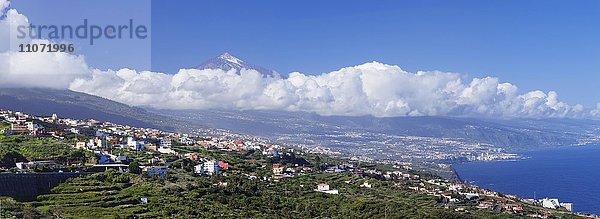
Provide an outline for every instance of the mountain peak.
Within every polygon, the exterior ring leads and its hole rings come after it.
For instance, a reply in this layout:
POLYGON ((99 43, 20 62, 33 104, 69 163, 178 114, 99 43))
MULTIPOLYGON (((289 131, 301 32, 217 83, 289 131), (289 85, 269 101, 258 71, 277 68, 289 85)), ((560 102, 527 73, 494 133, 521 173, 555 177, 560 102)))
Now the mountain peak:
POLYGON ((224 53, 217 58, 228 62, 239 64, 244 63, 242 60, 234 56, 227 52, 224 53))
POLYGON ((271 77, 278 78, 281 76, 277 72, 270 70, 264 68, 256 65, 250 64, 234 56, 227 52, 226 52, 216 57, 208 60, 195 68, 197 69, 220 69, 226 71, 233 69, 237 71, 238 75, 242 69, 250 70, 250 69, 258 71, 262 75, 266 77, 271 77))

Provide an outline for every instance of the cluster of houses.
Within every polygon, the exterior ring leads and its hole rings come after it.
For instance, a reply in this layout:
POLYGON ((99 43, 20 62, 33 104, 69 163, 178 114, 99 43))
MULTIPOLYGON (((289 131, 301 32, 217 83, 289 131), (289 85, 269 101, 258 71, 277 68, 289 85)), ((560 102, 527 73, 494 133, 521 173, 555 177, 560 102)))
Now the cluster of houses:
POLYGON ((10 124, 10 128, 0 130, 4 135, 27 135, 38 136, 49 135, 64 139, 64 134, 69 133, 77 135, 83 135, 86 130, 90 130, 95 131, 95 136, 85 142, 78 142, 76 146, 82 148, 92 149, 117 148, 128 148, 134 150, 142 150, 157 151, 161 153, 177 153, 171 147, 174 141, 182 145, 192 146, 192 145, 204 147, 206 149, 216 149, 230 151, 234 151, 265 148, 265 152, 271 150, 277 150, 278 145, 273 145, 274 148, 270 148, 267 144, 260 142, 233 140, 226 138, 213 138, 209 137, 199 138, 197 135, 178 133, 165 132, 160 130, 148 128, 138 128, 125 125, 114 124, 109 122, 100 122, 92 119, 84 120, 80 120, 65 118, 60 118, 55 114, 49 117, 41 117, 29 115, 21 112, 16 112, 0 109, 0 121, 4 121, 10 124), (56 124, 59 130, 48 132, 45 129, 40 123, 56 124))
POLYGON ((19 112, 12 112, 8 110, 0 110, 0 120, 3 120, 11 126, 7 129, 0 130, 0 134, 9 135, 28 135, 37 136, 46 134, 44 127, 34 123, 34 122, 27 119, 31 119, 29 115, 19 112))
MULTIPOLYGON (((547 198, 538 200, 528 199, 521 199, 513 195, 504 195, 497 192, 466 184, 462 184, 443 179, 432 179, 428 180, 421 180, 415 185, 407 187, 413 190, 437 197, 448 206, 459 206, 465 203, 476 203, 475 208, 480 209, 485 209, 497 212, 508 212, 518 214, 524 213, 522 202, 551 209, 556 209, 563 208, 572 212, 572 203, 562 203, 555 199, 549 199, 547 198)), ((544 215, 530 214, 529 217, 544 217, 544 215)), ((458 207, 454 210, 461 211, 466 211, 464 208, 458 207)))
MULTIPOLYGON (((476 208, 490 210, 496 212, 509 212, 518 214, 523 213, 523 208, 521 204, 515 200, 518 199, 513 196, 503 197, 498 193, 475 186, 455 183, 447 180, 439 179, 429 179, 431 180, 422 181, 415 186, 408 187, 411 189, 425 193, 436 197, 442 201, 447 206, 459 206, 465 203, 476 203, 476 208)), ((458 211, 463 211, 465 208, 454 208, 458 211)))
MULTIPOLYGON (((199 147, 209 150, 236 151, 249 150, 260 150, 263 155, 278 157, 282 150, 282 146, 269 144, 259 139, 252 138, 234 139, 235 135, 214 137, 207 137, 194 134, 173 133, 149 128, 140 128, 106 122, 102 122, 90 119, 84 120, 61 118, 54 114, 48 117, 41 117, 13 111, 0 109, 0 121, 5 121, 11 127, 0 130, 1 134, 8 135, 25 135, 41 137, 54 137, 60 140, 68 140, 77 139, 72 147, 93 152, 96 156, 94 167, 100 171, 110 169, 125 170, 133 159, 120 154, 113 154, 116 148, 148 154, 171 154, 178 158, 188 158, 198 163, 194 168, 194 172, 199 175, 214 175, 229 168, 229 164, 223 161, 206 158, 200 158, 196 153, 180 153, 173 148, 177 145, 199 147), (51 132, 43 126, 47 124, 53 128, 51 132)), ((143 172, 148 174, 163 177, 168 169, 166 163, 172 162, 155 156, 147 161, 149 165, 141 166, 143 172)), ((52 168, 60 166, 51 161, 19 162, 18 169, 27 170, 34 166, 43 164, 52 168)), ((294 173, 297 169, 290 168, 280 171, 280 176, 294 173)))
POLYGON ((80 120, 65 118, 60 118, 55 114, 48 117, 41 117, 30 115, 20 112, 16 112, 0 109, 0 120, 8 123, 10 127, 4 129, 0 129, 0 134, 7 135, 25 135, 43 137, 55 137, 61 140, 65 140, 65 135, 70 134, 74 135, 74 138, 79 139, 73 146, 73 147, 94 152, 98 158, 97 164, 127 163, 128 159, 124 156, 111 154, 112 149, 127 149, 135 151, 144 151, 152 153, 169 154, 179 155, 172 147, 175 140, 179 145, 194 146, 199 146, 209 149, 218 149, 232 151, 237 150, 260 149, 263 144, 259 145, 252 142, 214 138, 198 138, 189 134, 175 133, 166 132, 155 129, 143 128, 138 128, 125 125, 114 124, 109 122, 101 122, 94 120, 80 120), (47 124, 56 127, 52 131, 48 131, 42 124, 47 124))

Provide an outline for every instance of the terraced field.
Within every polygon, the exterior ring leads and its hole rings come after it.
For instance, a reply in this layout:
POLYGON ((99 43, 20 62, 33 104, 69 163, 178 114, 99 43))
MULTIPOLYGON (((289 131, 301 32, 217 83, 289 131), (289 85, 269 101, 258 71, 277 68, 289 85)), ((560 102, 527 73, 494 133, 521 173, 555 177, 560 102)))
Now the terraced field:
POLYGON ((140 203, 139 195, 133 195, 136 186, 129 181, 129 177, 124 175, 112 176, 110 174, 119 174, 109 172, 106 177, 103 173, 88 177, 74 178, 52 189, 52 193, 38 196, 37 200, 30 204, 37 207, 42 212, 48 212, 55 215, 61 215, 68 218, 75 218, 79 217, 96 218, 135 215, 141 215, 148 212, 147 207, 140 203))

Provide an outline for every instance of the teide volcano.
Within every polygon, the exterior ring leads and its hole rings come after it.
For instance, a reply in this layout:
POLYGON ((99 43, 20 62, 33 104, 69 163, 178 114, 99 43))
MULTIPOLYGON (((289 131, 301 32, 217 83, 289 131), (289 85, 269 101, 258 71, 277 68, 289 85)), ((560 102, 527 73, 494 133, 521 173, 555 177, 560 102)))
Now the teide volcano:
POLYGON ((281 76, 275 71, 271 70, 255 65, 246 62, 226 52, 219 56, 206 61, 200 65, 194 68, 202 70, 203 69, 221 69, 225 71, 230 71, 228 70, 235 69, 239 73, 243 69, 248 69, 256 70, 264 76, 278 78, 281 76))

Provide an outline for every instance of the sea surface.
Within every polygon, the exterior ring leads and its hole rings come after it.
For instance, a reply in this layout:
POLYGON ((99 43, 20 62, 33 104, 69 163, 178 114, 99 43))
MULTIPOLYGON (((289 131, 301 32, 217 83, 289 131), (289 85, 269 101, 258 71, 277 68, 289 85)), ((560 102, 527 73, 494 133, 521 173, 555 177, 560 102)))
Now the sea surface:
POLYGON ((540 199, 545 197, 558 198, 560 202, 572 202, 574 211, 600 215, 600 145, 591 145, 587 146, 578 146, 554 148, 520 153, 528 158, 522 160, 512 161, 472 162, 454 165, 461 179, 467 181, 471 184, 508 194, 514 194, 521 198, 535 198, 540 199))

